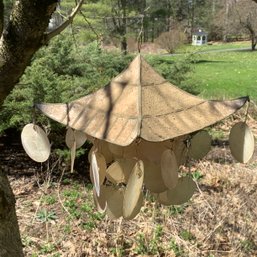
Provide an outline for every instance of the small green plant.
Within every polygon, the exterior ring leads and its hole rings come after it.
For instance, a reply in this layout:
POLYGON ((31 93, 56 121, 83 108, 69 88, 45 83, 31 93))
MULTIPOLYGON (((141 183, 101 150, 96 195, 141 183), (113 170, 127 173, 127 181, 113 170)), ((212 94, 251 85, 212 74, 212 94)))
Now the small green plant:
POLYGON ((197 170, 191 173, 192 177, 195 181, 198 181, 203 178, 203 175, 199 172, 201 171, 197 170))
POLYGON ((145 242, 145 238, 144 234, 140 233, 139 233, 136 238, 136 244, 135 253, 138 254, 147 254, 148 250, 145 242))
POLYGON ((55 204, 57 200, 55 196, 51 195, 44 195, 42 198, 42 202, 48 204, 46 205, 51 205, 55 204))
POLYGON ((162 252, 161 247, 161 238, 163 234, 163 227, 161 225, 157 225, 154 232, 154 237, 150 240, 148 250, 149 254, 153 254, 154 255, 160 252, 161 250, 162 252))
POLYGON ((251 240, 245 239, 247 240, 243 240, 239 243, 241 243, 241 248, 244 252, 248 253, 252 251, 257 248, 257 245, 251 240))
POLYGON ((42 246, 41 245, 40 254, 47 254, 51 253, 56 250, 56 248, 54 244, 50 243, 46 244, 42 246))
POLYGON ((170 250, 172 250, 174 253, 176 257, 182 256, 184 255, 184 251, 183 248, 182 248, 176 243, 174 239, 173 238, 170 242, 169 246, 170 250))
POLYGON ((82 223, 82 225, 81 225, 83 229, 87 230, 88 231, 92 231, 95 227, 96 229, 96 223, 91 220, 89 220, 87 221, 82 223))
POLYGON ((124 256, 125 252, 123 248, 120 246, 116 247, 112 247, 110 250, 111 253, 115 256, 120 257, 124 256))
POLYGON ((184 212, 185 206, 186 205, 173 205, 169 207, 169 212, 171 215, 175 215, 182 214, 184 212))
POLYGON ((72 230, 71 225, 69 224, 65 224, 63 230, 65 234, 70 234, 72 230))
POLYGON ((195 237, 190 231, 186 230, 182 230, 180 234, 181 238, 182 238, 187 241, 190 241, 195 240, 195 237))
POLYGON ((53 221, 57 219, 57 216, 55 212, 53 211, 48 211, 47 209, 43 209, 39 211, 36 216, 37 216, 37 219, 42 222, 48 222, 53 221))

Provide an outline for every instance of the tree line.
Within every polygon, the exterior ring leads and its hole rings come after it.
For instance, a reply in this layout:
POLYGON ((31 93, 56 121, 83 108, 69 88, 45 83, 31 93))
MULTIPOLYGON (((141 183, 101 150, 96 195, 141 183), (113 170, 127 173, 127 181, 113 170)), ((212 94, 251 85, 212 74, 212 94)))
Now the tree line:
MULTIPOLYGON (((206 30, 209 40, 221 40, 225 42, 233 40, 247 39, 251 39, 252 43, 252 49, 255 49, 257 34, 257 6, 254 0, 157 0, 145 0, 141 1, 129 0, 90 0, 83 6, 82 13, 86 21, 81 18, 79 23, 85 30, 86 35, 89 39, 96 38, 106 43, 110 42, 119 46, 122 51, 126 52, 128 48, 128 43, 133 39, 134 41, 153 42, 164 32, 180 29, 185 34, 189 43, 192 37, 192 33, 199 28, 206 30), (94 33, 91 32, 93 28, 94 33)), ((65 9, 65 4, 61 2, 61 6, 65 9)))

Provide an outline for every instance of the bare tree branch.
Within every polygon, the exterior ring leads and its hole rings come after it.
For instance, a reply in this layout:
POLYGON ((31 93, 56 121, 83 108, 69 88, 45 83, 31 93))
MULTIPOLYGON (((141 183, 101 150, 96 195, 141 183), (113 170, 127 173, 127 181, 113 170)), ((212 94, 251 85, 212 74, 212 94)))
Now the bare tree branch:
POLYGON ((86 17, 84 13, 81 11, 80 10, 80 14, 81 14, 88 25, 89 27, 96 36, 97 38, 97 40, 99 40, 99 36, 97 32, 89 21, 86 17))
POLYGON ((34 54, 42 45, 42 42, 52 14, 55 11, 58 0, 20 0, 16 1, 11 12, 10 19, 0 38, 0 107, 6 97, 17 83, 24 72, 25 68, 29 65, 34 54))
POLYGON ((4 7, 3 0, 0 0, 0 36, 2 34, 4 25, 4 7))
POLYGON ((67 27, 71 24, 73 20, 76 15, 80 10, 83 4, 84 0, 80 0, 77 5, 73 10, 71 14, 69 15, 67 20, 65 21, 58 27, 54 30, 46 34, 45 40, 45 44, 46 43, 54 37, 59 34, 67 27))

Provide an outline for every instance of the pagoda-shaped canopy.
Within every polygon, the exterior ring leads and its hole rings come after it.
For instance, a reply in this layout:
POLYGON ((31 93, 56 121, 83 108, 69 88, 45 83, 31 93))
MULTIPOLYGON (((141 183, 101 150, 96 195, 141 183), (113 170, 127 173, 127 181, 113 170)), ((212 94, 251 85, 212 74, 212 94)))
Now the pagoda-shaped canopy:
POLYGON ((123 146, 130 145, 136 138, 142 138, 148 141, 159 142, 197 131, 227 117, 243 106, 249 98, 245 97, 229 101, 208 101, 190 94, 176 87, 159 75, 144 59, 140 54, 130 63, 129 67, 113 79, 109 84, 93 93, 79 99, 66 104, 38 104, 37 108, 41 110, 47 116, 69 127, 82 131, 91 136, 105 141, 123 146))

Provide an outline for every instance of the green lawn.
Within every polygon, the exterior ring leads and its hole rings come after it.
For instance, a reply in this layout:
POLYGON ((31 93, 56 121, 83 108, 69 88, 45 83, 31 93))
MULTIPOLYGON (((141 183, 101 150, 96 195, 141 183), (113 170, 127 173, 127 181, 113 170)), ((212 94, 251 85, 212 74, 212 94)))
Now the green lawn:
POLYGON ((250 41, 244 41, 240 42, 224 43, 217 43, 209 44, 201 46, 184 45, 177 49, 176 52, 177 53, 199 52, 210 51, 221 50, 230 49, 251 48, 251 44, 250 41))
POLYGON ((210 99, 226 99, 249 95, 252 100, 257 101, 257 51, 254 52, 250 51, 241 51, 237 52, 214 52, 203 54, 197 54, 197 60, 195 64, 193 64, 194 70, 190 75, 189 79, 187 82, 188 85, 196 85, 202 97, 210 99))

